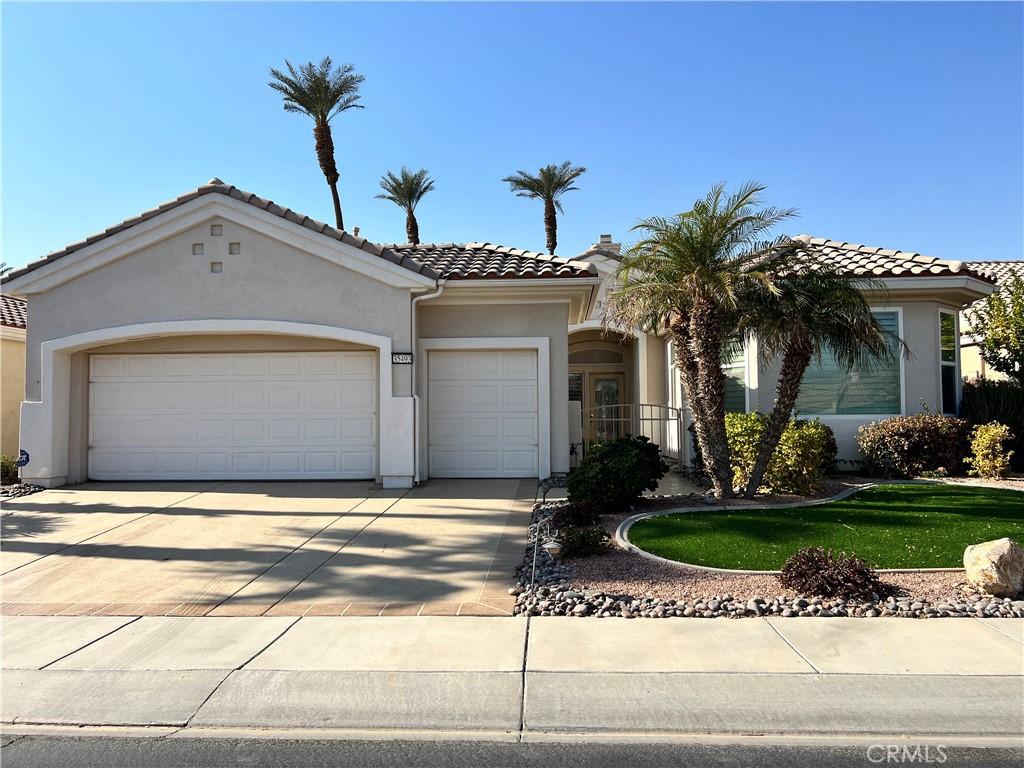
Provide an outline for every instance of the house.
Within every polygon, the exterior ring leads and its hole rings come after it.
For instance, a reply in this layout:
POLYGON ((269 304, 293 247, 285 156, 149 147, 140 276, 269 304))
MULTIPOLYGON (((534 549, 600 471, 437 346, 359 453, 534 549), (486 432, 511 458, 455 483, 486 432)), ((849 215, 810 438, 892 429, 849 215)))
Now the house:
MULTIPOLYGON (((961 312, 961 367, 964 378, 971 379, 982 377, 999 380, 1007 378, 1004 374, 991 369, 982 358, 979 349, 979 340, 971 331, 969 319, 961 312)), ((1024 279, 1024 261, 999 260, 969 262, 968 267, 992 279, 1000 286, 1016 275, 1024 279)))
MULTIPOLYGON (((963 307, 993 292, 993 280, 968 264, 908 252, 801 235, 807 253, 817 262, 830 265, 854 277, 870 279, 874 289, 866 293, 881 324, 906 341, 910 354, 898 355, 892 363, 849 372, 840 369, 828 357, 808 368, 797 405, 798 416, 819 419, 834 430, 841 461, 855 461, 859 455, 855 437, 859 425, 890 416, 915 413, 925 408, 946 413, 956 413, 961 389, 959 314, 963 307)), ((606 295, 614 289, 619 247, 606 235, 579 258, 589 261, 603 278, 593 312, 584 322, 569 326, 569 399, 579 401, 582 427, 576 431, 584 441, 627 433, 646 434, 685 466, 692 461, 692 443, 688 436, 689 420, 671 343, 647 334, 630 334, 602 323, 606 295)), ((773 405, 779 365, 760 362, 755 341, 727 364, 726 406, 729 411, 769 411, 773 405)))
MULTIPOLYGON (((21 447, 30 454, 23 478, 47 487, 93 479, 376 479, 386 487, 406 487, 431 477, 545 477, 568 471, 586 441, 643 432, 683 463, 691 460, 686 411, 669 341, 651 334, 625 332, 604 323, 604 304, 614 287, 620 248, 609 235, 573 260, 490 244, 372 244, 215 179, 197 189, 10 274, 5 290, 29 299, 26 399, 21 410, 21 447)), ((809 371, 799 406, 802 415, 819 417, 835 430, 842 458, 856 457, 855 428, 866 421, 929 407, 953 412, 959 396, 958 312, 994 289, 991 280, 958 262, 804 236, 809 253, 854 275, 872 276, 885 291, 870 296, 882 323, 906 340, 912 353, 880 368, 846 373, 826 360, 809 371)), ((728 404, 734 410, 770 409, 777 367, 760 364, 755 342, 729 364, 728 404)))
POLYGON ((567 397, 567 327, 588 318, 601 279, 589 264, 488 244, 381 247, 214 179, 199 188, 9 274, 4 290, 29 299, 26 399, 21 410, 21 447, 30 454, 22 478, 49 487, 92 479, 293 478, 377 479, 386 487, 407 487, 428 477, 544 477, 569 470, 567 397))
POLYGON ((25 390, 26 306, 24 299, 0 294, 0 378, 0 453, 7 456, 17 456, 19 443, 19 413, 25 390))

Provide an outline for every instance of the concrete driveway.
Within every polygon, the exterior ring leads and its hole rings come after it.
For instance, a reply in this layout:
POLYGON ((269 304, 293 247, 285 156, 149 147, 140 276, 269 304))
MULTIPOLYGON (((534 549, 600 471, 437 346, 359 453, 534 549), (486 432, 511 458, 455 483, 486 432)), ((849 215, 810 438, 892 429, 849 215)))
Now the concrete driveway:
POLYGON ((506 591, 523 550, 536 482, 512 480, 442 480, 408 491, 385 491, 363 482, 91 483, 48 491, 5 502, 0 568, 4 615, 211 615, 215 616, 302 615, 508 615, 513 604, 506 591))

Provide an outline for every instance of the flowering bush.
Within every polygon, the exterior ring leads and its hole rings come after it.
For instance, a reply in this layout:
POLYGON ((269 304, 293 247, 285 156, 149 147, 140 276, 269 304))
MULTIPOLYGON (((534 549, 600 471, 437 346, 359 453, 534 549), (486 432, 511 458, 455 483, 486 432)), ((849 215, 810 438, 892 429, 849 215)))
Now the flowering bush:
POLYGON ((860 426, 856 440, 865 457, 865 466, 870 473, 890 477, 912 477, 942 469, 952 474, 959 470, 966 452, 969 425, 966 420, 925 411, 911 416, 897 416, 860 426))
POLYGON ((1006 445, 1014 438, 1007 425, 994 421, 987 424, 976 426, 971 434, 971 455, 964 460, 970 467, 968 473, 977 477, 997 479, 1005 477, 1009 472, 1011 459, 1014 452, 1006 449, 1006 445))

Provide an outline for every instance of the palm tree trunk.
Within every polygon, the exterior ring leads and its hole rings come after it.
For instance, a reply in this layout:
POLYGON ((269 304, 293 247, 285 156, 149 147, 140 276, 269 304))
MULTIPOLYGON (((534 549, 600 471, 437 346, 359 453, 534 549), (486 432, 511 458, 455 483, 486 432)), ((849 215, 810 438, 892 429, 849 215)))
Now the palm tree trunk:
POLYGON ((406 223, 406 229, 408 242, 414 245, 419 245, 419 233, 417 220, 412 210, 407 210, 406 223))
POLYGON ((553 199, 545 199, 544 204, 544 223, 546 232, 547 244, 548 253, 554 256, 557 245, 557 223, 556 210, 553 199))
POLYGON ((681 319, 671 327, 677 353, 676 362, 687 403, 693 417, 694 434, 701 452, 701 461, 704 471, 714 484, 715 475, 708 459, 709 444, 705 427, 707 419, 697 387, 697 368, 692 359, 688 321, 681 319))
POLYGON ((787 349, 784 355, 777 386, 777 395, 758 449, 758 453, 743 495, 749 499, 755 496, 788 423, 799 393, 803 376, 812 358, 813 348, 809 340, 802 336, 787 349))
POLYGON ((697 301, 694 306, 690 321, 690 349, 696 368, 695 384, 701 407, 706 446, 701 446, 712 481, 716 496, 721 499, 734 497, 729 450, 725 422, 725 376, 721 365, 722 347, 720 318, 712 305, 705 301, 697 301))
POLYGON ((314 126, 314 134, 316 151, 319 164, 331 191, 337 229, 343 230, 344 226, 341 206, 337 185, 340 177, 335 163, 333 139, 329 123, 325 122, 316 122, 314 126))

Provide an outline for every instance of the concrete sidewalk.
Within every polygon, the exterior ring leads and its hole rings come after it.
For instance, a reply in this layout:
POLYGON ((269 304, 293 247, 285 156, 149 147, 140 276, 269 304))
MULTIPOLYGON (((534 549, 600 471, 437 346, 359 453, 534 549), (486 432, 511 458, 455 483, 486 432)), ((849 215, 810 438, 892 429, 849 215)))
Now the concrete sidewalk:
POLYGON ((34 725, 149 727, 148 733, 187 735, 254 729, 328 732, 421 731, 520 739, 541 734, 646 735, 659 738, 684 734, 898 734, 1020 739, 1024 718, 1024 619, 863 620, 838 618, 663 621, 417 617, 344 618, 238 617, 3 617, 3 720, 5 734, 34 725))

